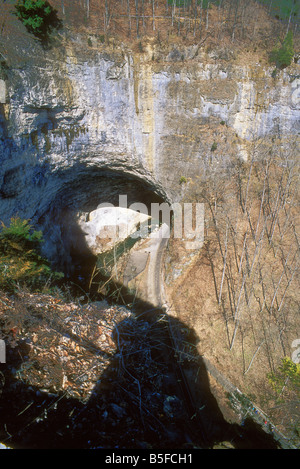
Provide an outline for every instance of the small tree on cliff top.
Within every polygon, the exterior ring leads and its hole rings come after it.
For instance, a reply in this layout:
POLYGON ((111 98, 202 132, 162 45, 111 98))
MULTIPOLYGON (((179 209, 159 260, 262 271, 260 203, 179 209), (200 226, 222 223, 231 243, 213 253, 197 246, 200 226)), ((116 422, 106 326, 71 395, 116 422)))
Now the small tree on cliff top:
POLYGON ((19 0, 15 6, 16 11, 16 15, 19 19, 24 25, 28 31, 34 35, 43 42, 47 40, 48 36, 52 29, 59 27, 61 23, 57 16, 57 11, 50 5, 48 1, 42 0, 19 0))

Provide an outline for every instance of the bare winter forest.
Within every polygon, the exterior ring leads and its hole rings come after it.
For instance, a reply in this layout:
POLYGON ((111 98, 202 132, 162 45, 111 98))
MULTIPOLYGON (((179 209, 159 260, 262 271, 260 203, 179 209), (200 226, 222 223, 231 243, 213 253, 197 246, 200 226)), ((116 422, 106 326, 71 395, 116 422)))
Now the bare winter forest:
MULTIPOLYGON (((154 37, 159 43, 164 42, 170 43, 181 40, 188 44, 196 42, 201 46, 206 42, 215 44, 225 41, 238 47, 239 43, 257 46, 270 47, 269 41, 275 41, 284 36, 289 29, 296 35, 299 27, 299 10, 296 0, 265 0, 257 1, 235 0, 105 0, 75 0, 71 2, 67 0, 52 0, 51 5, 58 11, 58 15, 65 27, 76 27, 77 31, 84 30, 89 34, 98 36, 102 42, 109 37, 131 42, 135 40, 137 49, 142 47, 142 40, 146 37, 154 37)), ((4 34, 10 22, 8 18, 14 2, 3 2, 3 8, 0 33, 4 34)))
POLYGON ((255 145, 250 162, 233 167, 229 174, 223 173, 222 178, 214 175, 207 182, 192 185, 187 200, 197 199, 206 202, 206 221, 205 246, 182 283, 173 295, 174 304, 188 323, 196 323, 199 316, 199 323, 205 318, 200 336, 200 346, 203 353, 208 354, 218 363, 220 368, 253 397, 283 427, 295 431, 297 426, 299 384, 296 377, 296 366, 289 358, 285 363, 285 357, 290 357, 299 334, 299 162, 296 143, 280 153, 275 154, 261 143, 255 145), (210 326, 214 328, 214 335, 209 332, 210 326), (208 290, 215 294, 207 295, 208 290))
MULTIPOLYGON (((233 151, 222 154, 221 144, 211 149, 211 161, 203 159, 203 171, 192 178, 182 177, 183 202, 205 202, 205 242, 186 269, 181 266, 188 255, 181 240, 171 238, 164 261, 164 275, 171 304, 186 327, 196 328, 199 339, 197 353, 206 357, 233 383, 265 412, 270 419, 292 444, 300 447, 300 410, 299 403, 300 375, 299 352, 300 335, 299 256, 299 184, 299 139, 274 134, 265 138, 253 138, 247 143, 248 159, 237 158, 233 151), (173 275, 177 267, 183 274, 177 278, 173 275)), ((269 53, 282 41, 289 31, 293 33, 294 65, 299 59, 299 6, 296 0, 217 0, 51 0, 51 5, 56 9, 64 27, 56 34, 66 46, 69 32, 73 39, 82 35, 86 48, 108 50, 120 44, 135 54, 142 54, 150 40, 162 51, 175 45, 195 45, 194 61, 202 47, 208 53, 221 46, 234 55, 224 57, 225 66, 262 63, 270 68, 269 53)), ((82 306, 71 295, 68 287, 50 291, 50 299, 42 294, 49 293, 48 284, 36 296, 18 284, 15 292, 0 291, 1 336, 14 348, 23 335, 30 338, 31 368, 22 365, 19 373, 25 383, 30 384, 30 372, 35 381, 57 379, 65 395, 73 387, 77 390, 77 378, 84 374, 75 355, 69 363, 71 371, 63 374, 61 363, 70 359, 60 343, 51 349, 51 360, 38 334, 38 327, 54 341, 59 341, 49 310, 59 318, 76 310, 76 327, 87 318, 92 325, 95 318, 89 319, 89 305, 82 306)), ((5 38, 0 58, 10 54, 8 38, 12 35, 21 42, 25 31, 11 14, 15 2, 0 1, 0 39, 5 38)), ((228 396, 211 377, 210 384, 227 419, 233 418, 228 406, 228 396)), ((211 125, 211 135, 222 140, 227 132, 235 139, 226 121, 211 125)), ((24 418, 31 401, 29 397, 21 409, 15 401, 16 416, 24 418)), ((76 344, 82 353, 88 333, 79 331, 76 344)), ((131 368, 133 374, 140 366, 146 388, 149 382, 144 367, 139 363, 131 368)), ((134 421, 136 408, 142 414, 142 395, 139 388, 139 400, 130 416, 134 421)), ((0 256, 0 268, 7 267, 6 253, 3 260, 0 256)), ((68 348, 75 335, 62 343, 68 348)), ((103 307, 98 305, 97 315, 103 315, 103 307)), ((105 397, 101 410, 103 416, 106 411, 105 397)), ((299 79, 299 75, 287 75, 290 80, 299 79)), ((153 55, 153 63, 164 55, 153 55)), ((114 343, 110 352, 114 354, 118 344, 114 343)), ((2 427, 0 437, 8 435, 2 427)), ((93 386, 99 378, 93 375, 93 386)), ((19 430, 16 417, 16 435, 19 430)), ((153 396, 149 391, 149 403, 153 396)))

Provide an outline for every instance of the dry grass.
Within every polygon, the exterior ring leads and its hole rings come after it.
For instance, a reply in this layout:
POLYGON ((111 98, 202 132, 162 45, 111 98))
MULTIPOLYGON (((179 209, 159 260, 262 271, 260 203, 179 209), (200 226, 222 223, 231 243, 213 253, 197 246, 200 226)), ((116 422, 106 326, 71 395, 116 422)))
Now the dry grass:
MULTIPOLYGON (((208 10, 203 10, 202 17, 199 6, 197 19, 192 9, 176 8, 175 14, 165 0, 155 0, 154 10, 150 1, 139 2, 138 13, 136 9, 136 4, 134 0, 129 0, 129 12, 127 0, 108 0, 108 15, 103 1, 95 0, 76 0, 75 5, 73 0, 52 0, 51 4, 58 12, 58 16, 63 22, 65 32, 71 30, 76 34, 81 34, 87 38, 89 47, 101 46, 115 41, 122 43, 130 48, 136 48, 142 51, 143 45, 150 41, 155 40, 158 46, 162 48, 177 45, 189 45, 196 44, 209 50, 218 47, 233 49, 237 60, 247 62, 267 60, 267 54, 275 45, 278 38, 284 36, 286 29, 286 25, 268 15, 266 8, 253 1, 241 1, 237 16, 229 3, 224 2, 222 9, 213 4, 208 10)), ((1 7, 2 18, 0 25, 0 33, 5 43, 8 38, 18 41, 29 40, 25 29, 12 14, 14 4, 2 2, 1 7)), ((296 51, 299 46, 298 35, 295 39, 296 51)))
MULTIPOLYGON (((295 396, 286 392, 282 401, 278 401, 269 384, 267 376, 271 372, 277 372, 283 358, 292 354, 292 342, 300 336, 299 305, 299 221, 297 217, 299 200, 298 185, 299 169, 297 164, 288 168, 271 159, 267 170, 267 158, 253 165, 251 172, 249 164, 227 182, 223 180, 220 186, 216 180, 203 193, 206 209, 206 241, 202 249, 182 276, 170 287, 171 301, 181 320, 195 329, 199 337, 199 352, 205 356, 236 386, 256 401, 284 432, 293 433, 292 422, 294 427, 300 423, 299 404, 294 404, 295 396), (248 185, 247 202, 245 196, 248 185), (240 202, 240 192, 244 203, 240 202)), ((174 268, 187 255, 181 242, 174 239, 170 249, 174 268)))

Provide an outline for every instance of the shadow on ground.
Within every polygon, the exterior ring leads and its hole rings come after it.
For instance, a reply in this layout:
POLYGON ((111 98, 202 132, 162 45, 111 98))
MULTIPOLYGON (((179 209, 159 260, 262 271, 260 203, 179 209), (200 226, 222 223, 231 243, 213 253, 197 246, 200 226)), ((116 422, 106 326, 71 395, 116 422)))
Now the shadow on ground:
MULTIPOLYGON (((148 304, 139 303, 126 319, 115 325, 113 339, 117 346, 117 352, 110 357, 109 364, 101 375, 87 402, 68 396, 67 392, 50 393, 19 380, 17 371, 21 364, 25 368, 29 345, 21 341, 15 349, 7 349, 7 364, 1 364, 2 391, 0 401, 0 441, 13 448, 52 449, 92 448, 153 449, 211 448, 216 444, 226 441, 233 448, 277 448, 273 438, 249 420, 242 426, 232 425, 225 421, 216 401, 210 390, 208 376, 205 365, 196 348, 197 338, 192 329, 148 304), (170 326, 173 332, 173 340, 169 336, 170 326)), ((94 344, 93 353, 101 355, 102 351, 94 344)), ((71 334, 67 327, 61 334, 71 334)), ((87 342, 90 351, 93 344, 87 342)), ((82 337, 77 340, 82 344, 82 337)))

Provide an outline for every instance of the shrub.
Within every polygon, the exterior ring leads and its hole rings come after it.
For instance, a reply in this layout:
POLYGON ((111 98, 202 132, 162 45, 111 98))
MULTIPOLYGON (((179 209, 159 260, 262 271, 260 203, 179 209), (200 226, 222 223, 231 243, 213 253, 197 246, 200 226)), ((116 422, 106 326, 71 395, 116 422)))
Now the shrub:
POLYGON ((51 30, 60 26, 60 21, 57 16, 57 11, 52 8, 48 1, 42 0, 19 0, 15 6, 16 12, 15 14, 24 25, 29 32, 36 36, 39 40, 45 41, 47 38, 51 30))
POLYGON ((217 147, 217 143, 215 142, 213 142, 211 149, 212 152, 216 151, 217 147))
POLYGON ((57 280, 62 277, 62 273, 53 272, 48 261, 40 256, 40 247, 43 240, 41 231, 34 230, 27 220, 23 220, 17 217, 12 218, 9 227, 1 222, 0 241, 0 288, 10 291, 14 291, 18 285, 22 286, 26 286, 33 290, 38 290, 43 289, 49 280, 57 280))
POLYGON ((292 31, 289 31, 286 36, 283 42, 282 43, 281 47, 278 48, 273 50, 270 55, 270 62, 275 63, 277 68, 281 69, 285 68, 291 64, 294 56, 293 41, 293 35, 292 31))
POLYGON ((289 389, 295 392, 299 395, 300 391, 300 365, 293 362, 289 357, 284 357, 281 362, 281 365, 275 373, 270 373, 268 376, 269 381, 273 388, 276 393, 280 395, 284 387, 289 383, 289 389))

